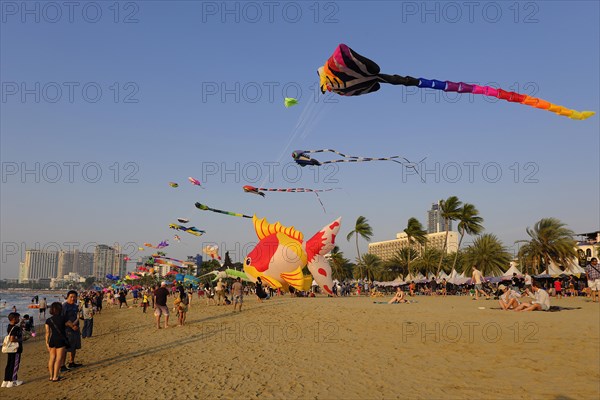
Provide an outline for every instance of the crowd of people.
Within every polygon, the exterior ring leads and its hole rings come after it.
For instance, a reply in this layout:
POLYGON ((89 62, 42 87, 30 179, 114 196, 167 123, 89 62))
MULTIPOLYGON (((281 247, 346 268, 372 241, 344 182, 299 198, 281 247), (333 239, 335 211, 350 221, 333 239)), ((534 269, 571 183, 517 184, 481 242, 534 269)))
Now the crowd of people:
MULTIPOLYGON (((131 308, 127 302, 129 292, 125 287, 114 290, 77 292, 72 290, 68 292, 63 303, 54 302, 48 306, 44 297, 39 303, 40 318, 46 318, 46 310, 50 315, 44 323, 45 332, 44 339, 48 353, 48 373, 50 382, 60 382, 63 378, 62 374, 83 366, 76 362, 77 351, 82 348, 82 339, 92 337, 94 316, 101 313, 105 302, 108 307, 131 308)), ((490 285, 477 268, 473 268, 471 287, 465 287, 458 293, 471 295, 475 301, 480 295, 489 299, 493 296, 497 299, 502 310, 527 311, 546 311, 550 309, 550 295, 558 299, 568 295, 575 296, 582 293, 591 297, 592 302, 600 302, 600 269, 595 257, 586 268, 587 286, 581 291, 580 283, 572 277, 550 280, 542 282, 527 275, 521 278, 514 274, 508 285, 501 283, 496 286, 490 285), (531 301, 523 301, 527 296, 531 301)), ((173 310, 177 317, 177 326, 184 326, 196 290, 191 285, 185 286, 181 283, 171 285, 165 281, 153 287, 136 287, 131 292, 133 306, 141 308, 144 314, 150 306, 154 311, 156 329, 168 328, 170 312, 167 299, 173 295, 173 310)), ((197 288, 198 299, 206 298, 206 305, 233 305, 233 312, 242 312, 245 297, 254 294, 259 302, 283 293, 272 288, 265 288, 260 278, 253 286, 243 284, 240 278, 236 278, 233 282, 229 283, 220 278, 214 286, 210 283, 197 288)), ((9 343, 19 343, 16 352, 8 352, 2 388, 20 386, 24 382, 17 377, 23 351, 23 341, 36 336, 33 315, 21 315, 15 310, 8 315, 7 339, 9 343)), ((406 286, 408 293, 398 286, 388 303, 409 303, 408 297, 419 295, 445 296, 451 293, 457 293, 445 279, 439 282, 432 278, 430 283, 416 285, 413 281, 406 286)), ((345 296, 366 294, 372 296, 382 292, 370 282, 360 281, 356 282, 338 282, 333 287, 334 296, 345 296)), ((310 292, 290 291, 295 296, 314 296, 315 287, 310 292)))

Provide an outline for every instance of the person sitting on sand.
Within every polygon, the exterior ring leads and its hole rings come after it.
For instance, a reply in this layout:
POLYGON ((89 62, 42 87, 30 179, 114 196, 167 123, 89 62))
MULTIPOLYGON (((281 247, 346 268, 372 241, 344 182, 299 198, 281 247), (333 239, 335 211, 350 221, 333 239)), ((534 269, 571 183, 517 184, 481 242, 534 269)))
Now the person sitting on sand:
POLYGON ((502 293, 499 298, 499 302, 503 310, 513 309, 519 306, 520 304, 519 298, 521 297, 521 294, 514 290, 502 284, 499 286, 499 290, 503 292, 502 293))
POLYGON ((536 280, 532 281, 531 290, 533 291, 533 295, 526 289, 526 294, 533 296, 534 300, 530 303, 523 303, 514 309, 514 311, 548 311, 550 308, 550 299, 548 294, 545 290, 540 287, 541 286, 536 280))
POLYGON ((405 294, 399 286, 394 296, 388 303, 389 304, 402 303, 406 303, 409 301, 405 298, 405 294))

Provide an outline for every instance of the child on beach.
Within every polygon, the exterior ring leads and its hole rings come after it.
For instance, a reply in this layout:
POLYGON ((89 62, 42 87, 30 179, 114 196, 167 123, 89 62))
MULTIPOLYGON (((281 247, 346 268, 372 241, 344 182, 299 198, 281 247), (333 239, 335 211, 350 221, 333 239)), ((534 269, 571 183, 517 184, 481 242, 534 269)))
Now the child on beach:
POLYGON ((23 350, 23 337, 22 330, 19 325, 20 317, 20 313, 13 312, 8 315, 9 324, 7 328, 7 334, 10 338, 10 342, 18 342, 19 346, 16 353, 7 353, 7 363, 4 375, 4 379, 1 385, 2 388, 9 388, 18 386, 24 383, 23 381, 19 381, 17 377, 21 359, 21 355, 23 350))
POLYGON ((149 304, 149 297, 147 293, 145 292, 144 292, 142 300, 142 303, 143 313, 146 313, 147 308, 149 304))

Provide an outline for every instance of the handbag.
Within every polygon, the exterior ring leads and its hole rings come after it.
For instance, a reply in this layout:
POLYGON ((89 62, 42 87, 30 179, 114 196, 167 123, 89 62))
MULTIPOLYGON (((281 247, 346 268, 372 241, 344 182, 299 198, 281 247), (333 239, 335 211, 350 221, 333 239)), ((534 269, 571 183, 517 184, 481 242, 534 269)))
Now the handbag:
POLYGON ((52 319, 50 319, 50 321, 55 328, 59 335, 64 339, 66 346, 64 347, 69 348, 71 347, 68 337, 64 335, 56 325, 52 319))
POLYGON ((4 338, 2 348, 2 353, 15 353, 17 352, 19 347, 19 343, 17 342, 11 342, 10 339, 11 334, 15 326, 13 326, 13 327, 7 336, 4 338))

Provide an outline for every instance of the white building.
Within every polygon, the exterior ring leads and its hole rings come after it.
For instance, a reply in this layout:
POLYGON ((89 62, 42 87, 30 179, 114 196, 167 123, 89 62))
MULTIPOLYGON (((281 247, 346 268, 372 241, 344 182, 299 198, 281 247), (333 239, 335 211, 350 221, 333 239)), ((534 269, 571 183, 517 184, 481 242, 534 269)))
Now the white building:
MULTIPOLYGON (((384 261, 393 258, 396 253, 401 249, 409 246, 408 241, 408 237, 404 231, 396 234, 396 239, 386 241, 369 243, 368 248, 368 252, 372 254, 376 255, 384 261)), ((427 240, 428 240, 426 246, 429 248, 443 249, 446 232, 426 234, 427 240)), ((446 252, 447 254, 456 252, 458 248, 458 232, 453 231, 449 231, 446 252)), ((420 255, 425 247, 417 243, 413 243, 412 248, 420 255)))
POLYGON ((32 280, 47 279, 55 278, 58 270, 58 251, 51 251, 30 249, 25 251, 25 258, 24 262, 20 264, 19 279, 20 283, 28 282, 32 280))

